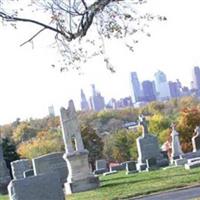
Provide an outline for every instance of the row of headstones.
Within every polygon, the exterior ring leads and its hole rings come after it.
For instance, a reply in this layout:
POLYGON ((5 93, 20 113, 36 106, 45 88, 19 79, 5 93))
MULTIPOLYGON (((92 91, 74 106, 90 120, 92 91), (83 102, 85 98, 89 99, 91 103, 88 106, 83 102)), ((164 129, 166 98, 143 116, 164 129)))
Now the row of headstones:
POLYGON ((9 194, 10 200, 55 200, 64 200, 63 186, 66 194, 90 190, 99 187, 100 183, 98 178, 91 173, 89 168, 88 157, 89 152, 84 148, 79 125, 73 101, 71 100, 69 103, 68 109, 62 108, 60 109, 61 117, 60 115, 63 136, 65 147, 65 154, 54 154, 46 155, 32 160, 32 165, 33 169, 31 171, 29 161, 25 160, 17 161, 12 163, 12 168, 14 179, 10 183, 8 187, 9 194))
POLYGON ((93 173, 96 175, 102 174, 105 176, 113 174, 118 172, 119 171, 126 170, 126 174, 130 174, 135 173, 142 171, 149 171, 153 170, 158 169, 157 160, 154 158, 148 158, 150 159, 146 159, 146 163, 144 167, 143 165, 143 168, 138 168, 138 162, 133 160, 124 162, 119 164, 112 165, 112 163, 108 168, 108 164, 107 161, 103 159, 99 160, 96 161, 96 169, 93 173))
POLYGON ((175 130, 175 126, 173 126, 172 129, 171 138, 172 136, 172 164, 174 164, 176 166, 184 165, 185 167, 185 169, 190 169, 198 167, 200 167, 200 127, 197 126, 194 131, 196 134, 196 135, 192 137, 192 140, 193 152, 183 153, 183 151, 182 151, 179 139, 179 133, 175 130))
POLYGON ((63 185, 66 181, 67 175, 68 175, 68 171, 66 162, 63 158, 63 153, 59 153, 53 153, 42 156, 31 160, 25 159, 18 160, 11 163, 11 167, 12 171, 13 179, 8 186, 8 190, 9 196, 11 200, 23 200, 27 199, 32 200, 38 199, 51 200, 56 200, 54 199, 64 200, 63 185))

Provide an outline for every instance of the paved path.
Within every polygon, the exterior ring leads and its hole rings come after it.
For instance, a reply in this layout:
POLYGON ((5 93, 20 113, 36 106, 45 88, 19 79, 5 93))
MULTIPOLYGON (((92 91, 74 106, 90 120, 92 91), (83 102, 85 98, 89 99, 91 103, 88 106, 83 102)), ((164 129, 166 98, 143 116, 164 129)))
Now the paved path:
POLYGON ((198 197, 200 198, 200 186, 196 186, 196 187, 187 188, 183 189, 181 189, 174 191, 164 192, 159 194, 146 196, 147 197, 138 198, 134 198, 134 200, 138 199, 139 200, 189 200, 194 199, 198 197))

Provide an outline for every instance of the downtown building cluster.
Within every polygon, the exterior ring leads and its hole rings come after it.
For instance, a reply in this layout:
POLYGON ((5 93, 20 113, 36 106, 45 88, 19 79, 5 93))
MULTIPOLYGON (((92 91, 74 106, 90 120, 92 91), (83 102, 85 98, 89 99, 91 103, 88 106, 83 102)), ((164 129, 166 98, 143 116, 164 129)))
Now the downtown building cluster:
POLYGON ((117 100, 113 98, 106 104, 104 98, 99 91, 96 90, 95 85, 91 85, 92 91, 92 96, 87 100, 83 90, 81 90, 81 110, 86 111, 90 110, 99 111, 105 109, 115 109, 129 107, 139 107, 149 102, 156 101, 164 101, 175 98, 179 98, 185 96, 195 96, 200 97, 200 68, 196 66, 193 69, 192 75, 193 74, 191 83, 190 87, 184 86, 182 84, 178 79, 175 81, 168 81, 165 73, 159 70, 154 74, 154 80, 145 80, 140 82, 138 77, 137 72, 130 72, 130 80, 131 96, 127 97, 117 100))

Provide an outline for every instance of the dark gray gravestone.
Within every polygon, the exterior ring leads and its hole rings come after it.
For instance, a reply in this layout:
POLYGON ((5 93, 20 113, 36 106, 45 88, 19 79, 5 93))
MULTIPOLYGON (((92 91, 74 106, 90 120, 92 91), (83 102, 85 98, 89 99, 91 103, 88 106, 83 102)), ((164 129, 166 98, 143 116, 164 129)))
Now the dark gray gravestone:
POLYGON ((29 170, 24 171, 23 176, 24 174, 24 178, 31 177, 29 176, 34 176, 34 171, 31 169, 29 170))
POLYGON ((157 162, 156 158, 153 158, 153 157, 149 159, 146 159, 146 163, 147 167, 146 169, 147 171, 151 170, 156 169, 158 168, 157 163, 157 162))
POLYGON ((62 185, 60 181, 59 175, 56 173, 48 173, 50 174, 46 174, 35 176, 29 177, 22 179, 20 179, 12 180, 8 186, 8 188, 9 196, 10 200, 64 200, 64 194, 62 189, 62 185))
POLYGON ((135 173, 137 172, 136 163, 136 161, 127 161, 126 164, 126 174, 135 173))

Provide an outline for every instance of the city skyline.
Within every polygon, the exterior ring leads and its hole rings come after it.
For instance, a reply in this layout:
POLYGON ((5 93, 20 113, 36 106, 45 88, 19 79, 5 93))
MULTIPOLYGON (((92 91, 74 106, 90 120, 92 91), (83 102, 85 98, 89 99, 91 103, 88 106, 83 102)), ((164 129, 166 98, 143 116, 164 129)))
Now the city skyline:
POLYGON ((18 117, 22 119, 32 118, 39 118, 48 114, 48 105, 54 105, 56 114, 59 114, 59 107, 66 106, 69 99, 74 99, 76 107, 80 109, 80 89, 83 88, 86 96, 90 95, 89 85, 94 83, 98 89, 105 98, 106 102, 113 97, 117 99, 130 95, 130 85, 128 76, 131 71, 136 71, 140 80, 141 81, 153 79, 153 74, 159 69, 166 73, 169 80, 175 81, 178 78, 184 85, 189 86, 192 79, 192 75, 191 71, 194 66, 200 66, 199 48, 200 44, 200 30, 197 25, 200 14, 198 10, 200 3, 198 0, 175 1, 169 0, 151 0, 145 6, 150 13, 166 16, 168 20, 164 22, 154 21, 148 30, 152 37, 147 37, 142 34, 138 44, 134 45, 134 53, 123 48, 120 42, 113 41, 108 45, 107 52, 111 59, 112 64, 117 69, 114 75, 106 69, 105 64, 100 58, 93 59, 83 66, 80 72, 75 71, 60 73, 58 69, 50 66, 55 63, 59 66, 57 50, 50 48, 52 40, 47 36, 49 32, 45 32, 35 39, 33 44, 28 44, 22 47, 18 47, 34 32, 37 32, 36 28, 29 24, 19 23, 16 30, 9 26, 5 26, 1 25, 0 50, 1 57, 0 78, 1 99, 0 108, 1 113, 0 118, 0 124, 10 123, 18 117))

